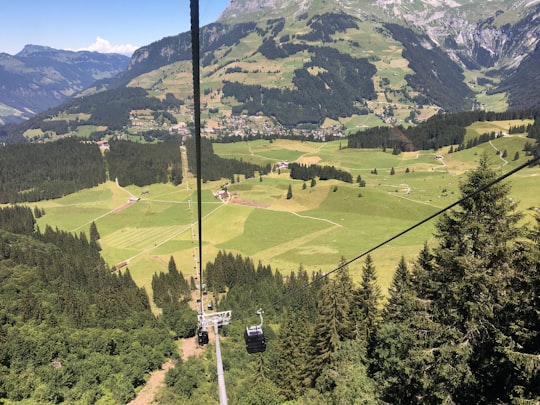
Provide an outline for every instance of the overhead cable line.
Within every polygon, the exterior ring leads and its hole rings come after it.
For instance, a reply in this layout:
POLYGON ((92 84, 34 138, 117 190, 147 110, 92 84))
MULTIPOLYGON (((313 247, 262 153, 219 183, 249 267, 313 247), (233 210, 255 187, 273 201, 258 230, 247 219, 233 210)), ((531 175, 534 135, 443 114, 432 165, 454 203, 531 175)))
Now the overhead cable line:
POLYGON ((199 327, 198 332, 199 344, 203 337, 204 343, 208 343, 208 334, 207 329, 209 324, 214 325, 218 390, 220 405, 228 405, 225 382, 221 354, 218 327, 229 324, 231 319, 231 311, 218 312, 210 314, 204 314, 203 293, 202 248, 202 175, 201 130, 200 74, 199 5, 198 0, 190 0, 191 39, 192 51, 192 67, 193 87, 194 109, 194 122, 196 146, 196 166, 197 194, 198 208, 197 212, 198 226, 198 253, 200 304, 200 310, 198 316, 199 327))
POLYGON ((193 86, 194 114, 193 118, 194 124, 196 147, 196 180, 197 198, 198 240, 198 253, 200 294, 201 312, 203 312, 203 305, 202 294, 203 290, 202 283, 202 212, 201 169, 202 165, 201 158, 201 119, 200 74, 200 67, 199 62, 200 58, 199 23, 199 16, 198 1, 190 0, 191 37, 192 49, 192 70, 193 86))

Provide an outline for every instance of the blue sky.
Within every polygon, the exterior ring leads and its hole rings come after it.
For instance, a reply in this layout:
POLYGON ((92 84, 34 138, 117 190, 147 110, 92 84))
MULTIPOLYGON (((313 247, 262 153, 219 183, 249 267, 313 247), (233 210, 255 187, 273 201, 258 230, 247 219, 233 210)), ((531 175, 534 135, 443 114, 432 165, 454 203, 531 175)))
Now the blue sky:
MULTIPOLYGON (((57 49, 88 50, 103 52, 115 52, 130 55, 135 49, 165 37, 188 31, 190 27, 190 13, 189 0, 0 0, 0 51, 13 55, 19 52, 28 44, 49 46, 57 49)), ((200 20, 201 26, 214 22, 228 5, 229 0, 199 0, 200 20)))

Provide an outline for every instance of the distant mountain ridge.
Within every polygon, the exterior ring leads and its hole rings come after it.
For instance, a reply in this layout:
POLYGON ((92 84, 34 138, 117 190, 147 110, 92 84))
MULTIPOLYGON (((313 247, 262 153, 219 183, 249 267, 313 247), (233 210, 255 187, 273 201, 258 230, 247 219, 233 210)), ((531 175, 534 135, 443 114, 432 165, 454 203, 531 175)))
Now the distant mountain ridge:
MULTIPOLYGON (((468 0, 324 0, 232 0, 217 22, 200 28, 201 72, 201 88, 203 92, 203 112, 213 117, 214 125, 224 130, 223 122, 231 116, 264 117, 276 133, 295 128, 336 128, 336 133, 383 125, 415 125, 437 113, 477 110, 502 111, 540 108, 540 0, 493 0, 481 3, 468 0)), ((188 122, 193 115, 186 102, 192 96, 191 61, 191 37, 189 31, 158 40, 135 51, 125 71, 110 79, 101 82, 100 90, 139 86, 160 101, 171 95, 184 103, 175 112, 175 119, 188 122)), ((19 136, 28 128, 46 127, 35 122, 9 132, 19 136)), ((90 119, 96 126, 96 116, 90 119)))
POLYGON ((115 54, 107 54, 85 51, 72 51, 60 50, 44 46, 32 45, 27 45, 23 50, 14 56, 0 52, 0 121, 11 122, 27 118, 47 109, 54 107, 69 99, 74 94, 90 86, 97 80, 110 78, 125 70, 130 60, 127 56, 115 54))

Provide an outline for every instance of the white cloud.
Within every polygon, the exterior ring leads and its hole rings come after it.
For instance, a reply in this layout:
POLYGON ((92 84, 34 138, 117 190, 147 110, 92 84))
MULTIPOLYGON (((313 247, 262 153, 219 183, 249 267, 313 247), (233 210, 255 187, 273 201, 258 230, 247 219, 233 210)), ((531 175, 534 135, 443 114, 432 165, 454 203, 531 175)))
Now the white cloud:
POLYGON ((78 50, 84 50, 97 52, 104 53, 114 53, 126 55, 131 56, 134 51, 139 47, 134 45, 129 44, 117 45, 112 45, 109 41, 98 36, 95 42, 87 47, 78 50))

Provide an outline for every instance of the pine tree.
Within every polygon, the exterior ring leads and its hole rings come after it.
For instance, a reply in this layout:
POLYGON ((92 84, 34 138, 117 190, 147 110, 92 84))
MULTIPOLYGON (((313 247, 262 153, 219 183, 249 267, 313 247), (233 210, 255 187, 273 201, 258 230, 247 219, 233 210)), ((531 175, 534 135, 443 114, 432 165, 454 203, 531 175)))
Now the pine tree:
MULTIPOLYGON (((521 216, 514 211, 514 204, 508 197, 508 184, 497 183, 459 204, 460 208, 443 215, 437 224, 438 245, 430 255, 425 248, 412 275, 420 282, 420 287, 411 289, 411 299, 403 302, 401 311, 397 310, 396 289, 393 282, 388 307, 385 311, 385 321, 390 319, 394 322, 385 324, 378 333, 378 355, 383 364, 381 374, 388 385, 385 389, 388 399, 413 398, 422 402, 477 403, 509 402, 513 397, 528 399, 540 396, 540 388, 532 382, 538 375, 538 335, 529 331, 539 326, 531 316, 537 303, 523 306, 539 291, 531 287, 538 271, 538 254, 526 254, 521 241, 524 235, 518 224, 521 216), (398 364, 383 353, 393 344, 397 349, 398 364), (406 379, 403 375, 391 382, 392 374, 406 368, 407 392, 400 387, 406 379), (407 329, 407 324, 415 327, 407 329), (395 332, 388 331, 393 327, 395 332)), ((464 196, 495 180, 497 174, 489 168, 485 154, 476 168, 459 187, 464 196)))
POLYGON ((358 338, 366 344, 370 342, 380 315, 379 304, 382 297, 380 288, 377 283, 377 278, 375 268, 371 256, 367 254, 362 272, 362 277, 360 287, 354 293, 352 305, 352 317, 356 325, 356 333, 358 338))
POLYGON ((292 190, 292 186, 289 184, 286 198, 289 199, 291 199, 293 196, 292 190))
POLYGON ((94 245, 98 250, 102 250, 99 243, 100 235, 97 229, 97 227, 94 221, 91 222, 89 234, 90 234, 90 243, 94 245))
POLYGON ((540 214, 535 217, 536 225, 528 234, 528 239, 521 239, 517 244, 513 261, 516 270, 515 277, 512 281, 506 309, 506 315, 504 325, 504 333, 512 338, 512 345, 507 345, 505 353, 514 371, 510 376, 513 389, 511 393, 511 400, 515 403, 533 403, 540 398, 540 387, 538 383, 540 379, 540 318, 539 314, 540 290, 540 214))
POLYGON ((328 366, 321 378, 331 387, 330 396, 331 400, 326 403, 341 404, 374 404, 379 403, 379 397, 377 391, 375 382, 368 376, 367 369, 367 363, 364 344, 358 340, 346 340, 342 345, 339 351, 332 354, 330 365, 328 366))
POLYGON ((352 300, 353 289, 352 288, 352 281, 348 273, 348 269, 344 267, 340 271, 337 277, 322 286, 317 307, 318 310, 312 342, 312 347, 313 353, 311 362, 313 382, 320 385, 325 383, 316 381, 322 375, 324 368, 330 364, 332 354, 338 350, 342 341, 353 337, 354 330, 350 316, 350 304, 352 300))
POLYGON ((305 390, 310 384, 310 380, 308 356, 309 350, 309 336, 313 332, 307 320, 307 314, 302 310, 294 313, 289 310, 285 310, 282 316, 276 348, 277 361, 274 378, 282 393, 288 399, 293 399, 302 395, 305 390))
MULTIPOLYGON (((448 388, 453 385, 446 379, 448 375, 455 376, 455 359, 459 354, 452 351, 442 352, 438 346, 440 342, 448 339, 440 325, 433 320, 431 301, 422 297, 417 291, 416 282, 421 282, 418 290, 425 290, 424 286, 428 284, 426 273, 415 268, 410 274, 403 256, 399 263, 389 291, 390 297, 383 311, 383 320, 376 332, 371 353, 371 372, 381 387, 382 399, 390 403, 399 404, 422 403, 444 403, 448 388)), ((430 260, 426 250, 417 263, 430 260)))
POLYGON ((379 384, 382 392, 382 399, 390 403, 403 404, 409 399, 409 391, 411 387, 407 383, 408 379, 405 364, 409 351, 414 343, 414 338, 409 327, 408 321, 411 313, 410 296, 410 283, 408 270, 403 256, 394 275, 388 292, 389 296, 382 313, 383 320, 376 331, 370 356, 370 373, 379 384))
POLYGON ((410 276, 405 259, 402 255, 388 291, 389 295, 388 301, 385 306, 382 314, 385 322, 394 321, 402 321, 408 318, 409 314, 409 299, 408 295, 410 292, 410 276))

